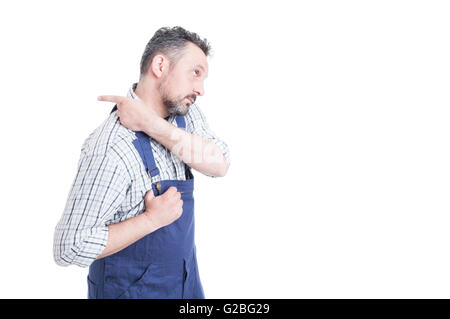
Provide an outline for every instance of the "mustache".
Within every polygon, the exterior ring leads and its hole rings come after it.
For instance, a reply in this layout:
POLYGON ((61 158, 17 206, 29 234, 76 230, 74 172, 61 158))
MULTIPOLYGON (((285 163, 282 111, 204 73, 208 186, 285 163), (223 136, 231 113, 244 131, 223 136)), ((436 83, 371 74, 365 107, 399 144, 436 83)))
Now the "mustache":
POLYGON ((193 94, 187 96, 184 98, 191 98, 193 102, 194 103, 195 103, 197 95, 193 94))

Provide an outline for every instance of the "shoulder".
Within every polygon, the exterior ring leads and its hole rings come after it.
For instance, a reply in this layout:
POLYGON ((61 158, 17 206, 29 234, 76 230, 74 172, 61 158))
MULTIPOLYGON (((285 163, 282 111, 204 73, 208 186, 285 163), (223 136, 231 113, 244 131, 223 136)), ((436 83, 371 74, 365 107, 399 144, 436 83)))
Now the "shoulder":
POLYGON ((82 153, 89 156, 103 156, 116 157, 119 159, 123 160, 128 157, 129 153, 133 151, 134 146, 133 141, 135 138, 135 133, 120 124, 120 122, 116 112, 113 112, 100 126, 95 129, 83 143, 82 153))

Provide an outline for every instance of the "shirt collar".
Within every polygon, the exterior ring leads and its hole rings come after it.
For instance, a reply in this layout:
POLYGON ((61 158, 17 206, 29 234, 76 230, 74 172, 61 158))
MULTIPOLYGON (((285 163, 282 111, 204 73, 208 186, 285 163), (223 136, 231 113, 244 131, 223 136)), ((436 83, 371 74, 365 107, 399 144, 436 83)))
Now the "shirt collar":
MULTIPOLYGON (((141 101, 141 100, 135 92, 134 92, 137 86, 137 83, 133 83, 129 90, 127 94, 127 97, 139 100, 141 101)), ((166 117, 165 120, 172 122, 173 119, 172 119, 170 115, 166 117)))
POLYGON ((134 92, 137 86, 137 83, 133 83, 129 90, 128 89, 127 97, 140 100, 140 99, 135 92, 134 92))

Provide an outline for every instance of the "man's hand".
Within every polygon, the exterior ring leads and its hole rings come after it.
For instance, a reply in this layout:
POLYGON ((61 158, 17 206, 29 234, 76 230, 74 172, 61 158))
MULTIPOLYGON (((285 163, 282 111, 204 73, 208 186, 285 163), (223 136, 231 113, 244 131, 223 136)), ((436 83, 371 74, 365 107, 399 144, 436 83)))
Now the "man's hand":
POLYGON ((144 213, 115 224, 108 225, 108 240, 105 249, 97 258, 98 259, 111 255, 127 247, 138 240, 162 227, 170 224, 179 218, 182 214, 182 208, 183 202, 180 194, 175 187, 171 187, 161 196, 155 197, 152 189, 147 192, 144 199, 146 208, 144 213))
POLYGON ((220 148, 207 138, 192 134, 184 130, 179 128, 165 120, 152 108, 140 100, 119 96, 99 96, 98 100, 116 103, 118 108, 118 114, 121 124, 134 131, 142 131, 171 151, 190 167, 207 175, 212 176, 225 176, 228 169, 228 164, 220 148))
POLYGON ((116 103, 118 109, 117 114, 120 120, 121 124, 133 131, 144 131, 147 127, 151 126, 155 126, 157 121, 161 119, 158 115, 152 108, 145 105, 141 100, 134 99, 121 96, 107 95, 97 97, 99 101, 104 101, 116 103))
POLYGON ((155 197, 151 188, 145 195, 145 206, 146 208, 144 212, 147 216, 153 226, 157 229, 168 225, 175 221, 182 215, 182 211, 183 201, 181 198, 181 193, 177 191, 176 187, 172 186, 166 192, 159 196, 155 197))

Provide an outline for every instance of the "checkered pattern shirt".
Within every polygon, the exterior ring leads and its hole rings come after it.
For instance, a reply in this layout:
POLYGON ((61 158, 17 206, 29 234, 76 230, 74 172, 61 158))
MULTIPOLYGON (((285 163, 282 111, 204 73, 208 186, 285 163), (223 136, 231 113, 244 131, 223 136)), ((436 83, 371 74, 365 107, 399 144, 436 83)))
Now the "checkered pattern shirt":
MULTIPOLYGON (((144 202, 145 193, 151 188, 151 181, 145 170, 144 165, 137 151, 132 143, 136 136, 134 132, 121 125, 117 115, 114 111, 86 140, 83 144, 77 172, 62 216, 56 227, 54 235, 54 257, 57 264, 64 266, 74 264, 83 267, 89 266, 103 250, 106 246, 108 235, 108 225, 118 223, 142 213, 145 209, 144 202)), ((162 180, 186 180, 185 164, 165 147, 154 140, 150 139, 152 149, 158 169, 162 180)), ((199 107, 194 102, 185 116, 187 132, 209 139, 220 147, 228 163, 230 159, 227 145, 216 136, 210 129, 199 107)), ((139 98, 134 94, 135 83, 128 92, 128 97, 139 98)), ((177 127, 175 116, 171 116, 167 120, 177 127)))

